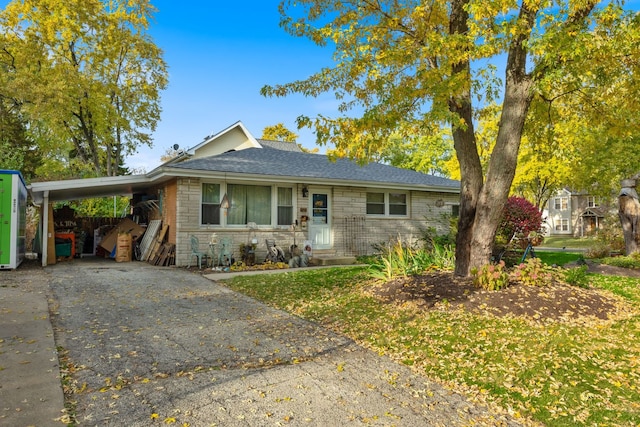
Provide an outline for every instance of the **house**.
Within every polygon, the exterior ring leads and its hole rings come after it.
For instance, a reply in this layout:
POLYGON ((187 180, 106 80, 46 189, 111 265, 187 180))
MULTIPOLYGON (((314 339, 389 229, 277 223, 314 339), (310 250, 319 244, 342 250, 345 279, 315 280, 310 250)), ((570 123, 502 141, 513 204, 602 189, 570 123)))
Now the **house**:
POLYGON ((606 215, 608 214, 608 207, 600 205, 597 197, 581 192, 573 192, 565 187, 550 198, 548 203, 547 208, 543 214, 548 235, 553 236, 563 236, 583 237, 594 233, 601 228, 606 215))
MULTIPOLYGON (((199 144, 144 175, 35 183, 29 188, 35 202, 43 207, 55 201, 120 194, 130 194, 135 218, 146 222, 159 218, 168 227, 166 240, 175 244, 175 263, 179 266, 188 265, 192 252, 190 236, 198 237, 203 249, 213 239, 233 239, 236 257, 241 243, 258 242, 256 260, 264 259, 267 249, 265 239, 273 239, 283 248, 308 242, 312 248, 314 257, 329 256, 355 256, 372 253, 372 246, 396 237, 418 238, 421 229, 434 226, 441 234, 448 231, 448 217, 457 212, 460 190, 458 181, 374 163, 361 166, 346 159, 331 160, 326 156, 301 151, 296 144, 255 139, 240 121, 222 131, 207 137, 199 144), (153 212, 136 211, 136 206, 144 206, 149 200, 157 209, 153 212)), ((43 228, 47 223, 48 209, 43 209, 43 228)))

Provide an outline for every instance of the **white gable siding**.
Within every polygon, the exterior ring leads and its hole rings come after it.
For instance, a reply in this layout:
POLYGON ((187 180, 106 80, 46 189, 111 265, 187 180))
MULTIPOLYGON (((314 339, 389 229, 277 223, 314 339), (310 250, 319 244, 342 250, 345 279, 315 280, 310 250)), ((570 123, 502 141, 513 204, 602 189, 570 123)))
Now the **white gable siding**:
POLYGON ((210 143, 203 144, 195 149, 192 159, 207 157, 224 153, 231 150, 240 150, 248 148, 254 148, 258 147, 257 143, 246 135, 242 128, 236 127, 223 134, 210 143))

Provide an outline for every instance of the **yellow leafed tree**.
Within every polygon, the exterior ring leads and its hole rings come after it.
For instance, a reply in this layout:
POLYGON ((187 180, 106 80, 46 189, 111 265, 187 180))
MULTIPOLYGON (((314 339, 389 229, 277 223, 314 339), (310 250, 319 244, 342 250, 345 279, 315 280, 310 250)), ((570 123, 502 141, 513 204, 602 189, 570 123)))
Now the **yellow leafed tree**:
POLYGON ((99 0, 12 0, 0 13, 0 93, 2 100, 27 119, 32 138, 49 154, 49 160, 56 159, 74 176, 108 176, 121 174, 125 157, 135 152, 138 145, 151 145, 151 135, 160 116, 160 93, 167 85, 167 73, 161 50, 152 42, 146 31, 154 9, 149 0, 116 0, 107 2, 99 0))
MULTIPOLYGON (((283 84, 266 86, 261 91, 266 96, 285 96, 296 93, 314 97, 330 90, 342 102, 336 116, 299 117, 299 125, 314 127, 319 144, 334 144, 336 154, 366 160, 392 142, 391 133, 406 136, 424 135, 437 126, 449 126, 460 171, 461 190, 455 274, 468 275, 471 269, 489 262, 496 230, 514 178, 525 124, 532 101, 538 97, 551 98, 550 93, 572 93, 590 83, 580 78, 596 62, 603 67, 603 77, 626 61, 638 59, 638 27, 637 16, 614 2, 601 2, 596 0, 545 2, 535 1, 437 0, 433 1, 413 0, 400 2, 392 0, 345 2, 330 0, 286 0, 281 3, 282 25, 291 35, 306 37, 318 44, 334 48, 335 66, 323 69, 305 79, 283 84), (486 109, 491 109, 499 105, 499 115, 491 140, 481 137, 476 130, 476 122, 486 109), (481 156, 487 160, 484 168, 481 156)), ((598 84, 606 87, 608 79, 600 77, 598 84)))

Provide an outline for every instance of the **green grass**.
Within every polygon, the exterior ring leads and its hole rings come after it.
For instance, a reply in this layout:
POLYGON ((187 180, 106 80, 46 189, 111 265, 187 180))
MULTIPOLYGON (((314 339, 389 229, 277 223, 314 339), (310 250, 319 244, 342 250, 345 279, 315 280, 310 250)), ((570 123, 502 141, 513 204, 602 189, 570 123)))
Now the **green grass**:
POLYGON ((469 393, 481 396, 512 411, 516 415, 528 417, 550 426, 636 426, 640 423, 640 314, 631 306, 640 304, 640 282, 636 279, 590 275, 592 285, 620 296, 625 303, 626 317, 606 322, 592 320, 576 323, 535 323, 518 318, 499 318, 487 315, 478 315, 459 310, 420 310, 408 303, 401 307, 382 303, 367 292, 372 285, 366 274, 366 267, 314 270, 274 275, 238 277, 226 282, 228 286, 274 306, 335 329, 371 348, 419 371, 469 393))
POLYGON ((548 265, 552 265, 563 266, 568 263, 577 261, 583 259, 583 255, 578 253, 558 252, 536 251, 536 256, 541 259, 542 262, 548 265))
POLYGON ((544 241, 541 246, 552 248, 572 248, 585 249, 594 246, 596 242, 594 238, 588 237, 584 238, 564 237, 558 237, 555 236, 551 237, 545 237, 544 241))

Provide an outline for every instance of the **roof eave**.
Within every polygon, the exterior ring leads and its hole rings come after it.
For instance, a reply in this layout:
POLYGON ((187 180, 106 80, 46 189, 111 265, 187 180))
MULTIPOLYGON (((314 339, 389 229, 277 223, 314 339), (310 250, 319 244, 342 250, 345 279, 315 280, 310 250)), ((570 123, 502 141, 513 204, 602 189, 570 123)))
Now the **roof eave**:
POLYGON ((238 182, 246 182, 267 181, 279 183, 327 186, 357 187, 378 188, 402 190, 413 190, 442 192, 455 194, 459 194, 460 188, 451 186, 407 183, 387 182, 356 180, 332 180, 330 181, 325 178, 294 176, 251 174, 234 172, 212 171, 188 169, 165 167, 162 172, 166 176, 202 178, 231 180, 238 182))

